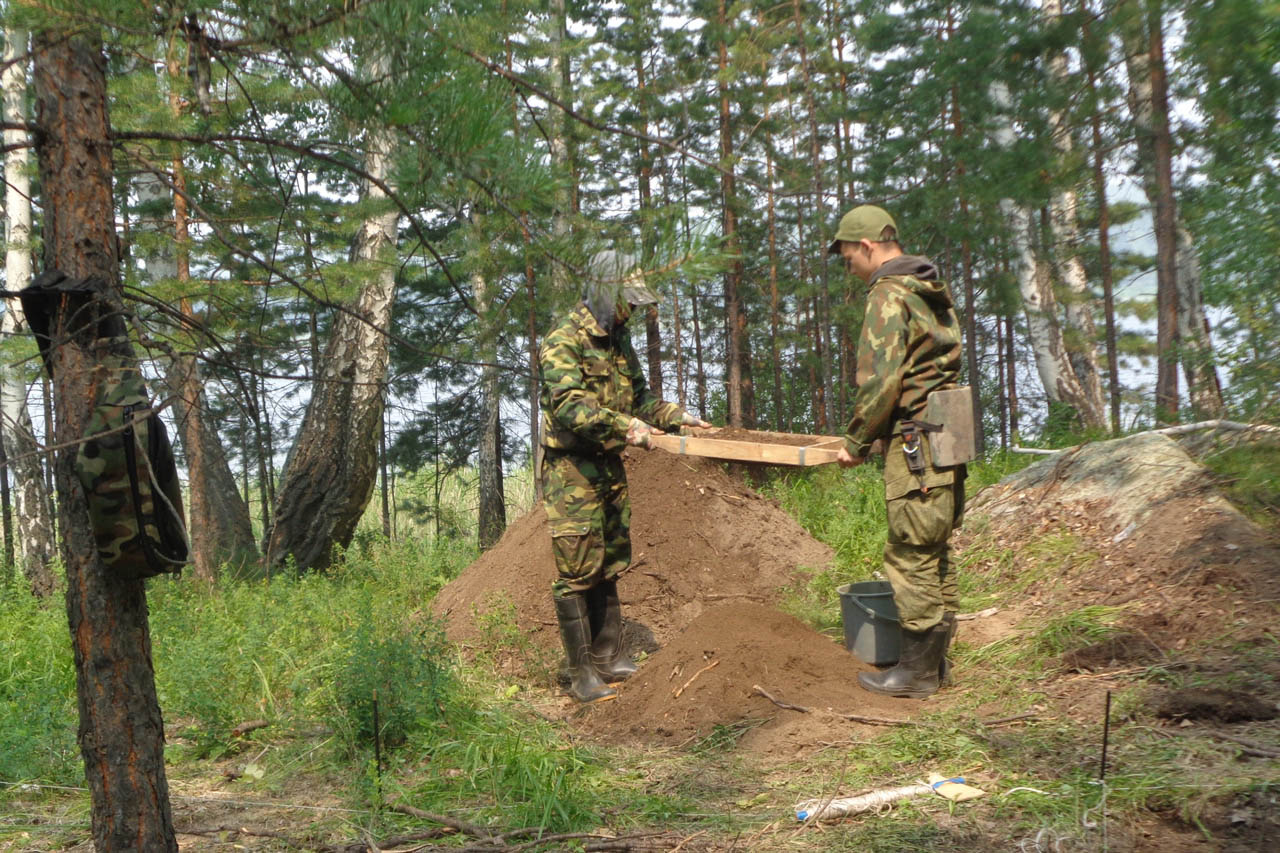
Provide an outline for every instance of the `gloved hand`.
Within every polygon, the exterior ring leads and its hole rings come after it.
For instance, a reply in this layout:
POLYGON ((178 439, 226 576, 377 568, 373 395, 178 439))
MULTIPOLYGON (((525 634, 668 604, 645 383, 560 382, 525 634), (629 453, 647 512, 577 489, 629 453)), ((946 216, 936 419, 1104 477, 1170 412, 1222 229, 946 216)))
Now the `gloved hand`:
POLYGON ((681 425, 703 428, 710 428, 713 426, 711 423, 701 419, 686 410, 682 415, 681 425))
POLYGON ((651 435, 659 435, 663 434, 662 430, 653 427, 638 418, 633 417, 630 421, 625 439, 626 444, 647 449, 651 448, 650 439, 651 435))

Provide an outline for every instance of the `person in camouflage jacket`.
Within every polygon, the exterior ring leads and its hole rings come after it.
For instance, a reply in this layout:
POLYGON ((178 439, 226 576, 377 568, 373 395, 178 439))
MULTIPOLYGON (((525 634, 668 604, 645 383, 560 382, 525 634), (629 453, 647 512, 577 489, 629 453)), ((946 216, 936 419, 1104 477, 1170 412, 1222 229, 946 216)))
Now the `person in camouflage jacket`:
POLYGON ((965 466, 934 467, 929 449, 927 424, 917 430, 911 424, 922 421, 931 392, 957 387, 961 367, 962 347, 960 328, 949 289, 929 259, 902 253, 895 221, 880 207, 861 205, 843 216, 828 252, 841 255, 849 271, 868 283, 866 314, 857 348, 856 389, 852 414, 837 461, 846 468, 862 463, 876 440, 886 442, 884 478, 889 533, 882 564, 892 586, 902 632, 902 652, 897 666, 880 673, 858 675, 863 688, 886 695, 921 698, 933 694, 949 674, 946 652, 954 633, 958 591, 948 539, 963 515, 965 466), (910 469, 906 452, 919 445, 919 471, 910 469))
POLYGON ((648 448, 650 435, 685 425, 711 426, 678 406, 661 400, 650 392, 626 326, 633 309, 658 302, 629 256, 607 250, 591 258, 582 298, 565 320, 545 337, 540 355, 541 385, 540 399, 543 458, 540 472, 557 573, 552 592, 566 658, 570 693, 581 702, 601 701, 617 694, 608 684, 627 678, 637 669, 623 649, 617 577, 630 563, 630 508, 621 451, 628 445, 648 448))

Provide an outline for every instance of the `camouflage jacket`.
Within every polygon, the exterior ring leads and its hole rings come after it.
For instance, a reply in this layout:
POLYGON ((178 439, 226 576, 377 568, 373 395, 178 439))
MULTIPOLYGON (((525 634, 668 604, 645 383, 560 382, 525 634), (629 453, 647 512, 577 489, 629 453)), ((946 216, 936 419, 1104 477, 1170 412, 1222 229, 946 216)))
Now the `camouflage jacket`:
POLYGON ((589 453, 616 452, 622 450, 630 420, 633 416, 662 429, 678 427, 685 411, 676 404, 665 402, 650 393, 640 363, 625 325, 608 335, 597 322, 584 303, 579 303, 564 322, 545 337, 540 354, 542 384, 540 396, 542 443, 544 447, 589 453))
POLYGON ((870 281, 865 317, 857 349, 856 390, 852 417, 844 434, 848 453, 858 458, 867 455, 872 441, 889 436, 899 421, 923 416, 928 394, 934 390, 953 387, 958 383, 962 356, 961 331, 948 286, 939 280, 936 268, 924 257, 903 255, 882 264, 870 281))

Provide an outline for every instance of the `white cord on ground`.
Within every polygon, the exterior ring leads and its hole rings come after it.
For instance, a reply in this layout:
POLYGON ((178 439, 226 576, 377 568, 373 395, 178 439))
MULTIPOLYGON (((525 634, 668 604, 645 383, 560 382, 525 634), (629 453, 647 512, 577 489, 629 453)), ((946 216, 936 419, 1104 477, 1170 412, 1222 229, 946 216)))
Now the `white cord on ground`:
POLYGON ((876 811, 898 800, 933 793, 932 786, 922 783, 917 783, 912 785, 875 791, 859 796, 830 800, 812 800, 799 804, 796 808, 797 820, 806 821, 827 819, 870 811, 876 811))

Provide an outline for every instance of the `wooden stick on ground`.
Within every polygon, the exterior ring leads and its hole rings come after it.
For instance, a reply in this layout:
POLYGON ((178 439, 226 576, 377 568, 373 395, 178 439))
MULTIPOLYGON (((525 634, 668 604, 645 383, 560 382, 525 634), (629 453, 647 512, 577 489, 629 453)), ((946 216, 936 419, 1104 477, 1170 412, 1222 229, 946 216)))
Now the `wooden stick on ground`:
MULTIPOLYGON (((900 725, 930 728, 938 728, 936 724, 919 721, 873 717, 832 711, 835 715, 843 719, 864 724, 894 726, 900 725)), ((767 699, 778 707, 803 713, 810 713, 813 709, 784 702, 771 694, 759 685, 753 685, 753 692, 767 699)), ((1012 716, 986 721, 980 721, 980 725, 989 726, 1003 724, 1031 718, 1036 716, 1036 712, 1028 712, 1012 716)))
POLYGON ((803 713, 809 713, 812 709, 807 707, 791 704, 778 699, 771 694, 759 685, 753 685, 753 692, 762 696, 774 704, 783 709, 792 710, 803 713))
POLYGON ((703 673, 715 667, 720 663, 720 659, 716 659, 711 663, 696 672, 679 688, 673 694, 673 698, 679 698, 682 693, 703 673))

